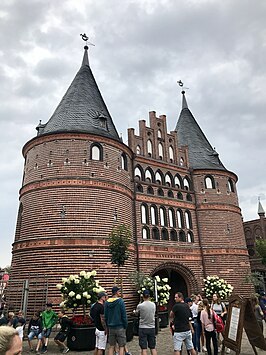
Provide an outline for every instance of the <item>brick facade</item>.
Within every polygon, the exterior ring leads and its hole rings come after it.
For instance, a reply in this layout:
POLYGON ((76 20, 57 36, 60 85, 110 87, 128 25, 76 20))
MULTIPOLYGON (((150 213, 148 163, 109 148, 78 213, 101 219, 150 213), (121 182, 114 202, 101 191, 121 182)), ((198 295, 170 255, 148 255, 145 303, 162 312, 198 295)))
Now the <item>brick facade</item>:
MULTIPOLYGON (((73 131, 72 115, 66 124, 68 129, 58 130, 57 119, 62 120, 65 102, 76 97, 72 93, 78 85, 86 85, 86 78, 90 79, 88 90, 92 90, 99 106, 104 106, 86 60, 83 64, 66 95, 47 125, 38 125, 38 136, 26 143, 23 149, 25 162, 15 238, 13 246, 12 271, 8 297, 10 302, 19 305, 21 295, 13 285, 24 279, 42 279, 47 285, 46 298, 58 304, 60 300, 56 286, 61 277, 96 268, 102 285, 109 291, 117 275, 117 269, 110 262, 107 239, 112 227, 120 223, 126 223, 132 232, 131 255, 121 271, 124 278, 124 295, 128 309, 132 311, 137 301, 137 296, 128 276, 132 271, 139 270, 148 275, 167 276, 172 287, 171 293, 182 290, 186 296, 202 290, 204 276, 216 274, 232 283, 237 293, 248 296, 252 287, 243 281, 250 268, 236 188, 237 176, 225 169, 195 169, 190 165, 188 145, 178 145, 178 136, 176 130, 168 133, 166 115, 157 116, 153 110, 149 115, 149 125, 143 120, 139 121, 139 134, 132 128, 128 130, 128 147, 119 140, 106 107, 104 115, 93 116, 93 110, 88 111, 94 126, 90 133, 83 128, 87 121, 82 121, 83 132, 73 131), (108 125, 112 128, 112 135, 107 131, 108 125), (98 134, 103 128, 103 135, 98 134)), ((27 302, 30 310, 43 306, 29 293, 27 302)), ((85 90, 76 92, 83 96, 85 90)), ((74 109, 72 114, 78 116, 74 109)))

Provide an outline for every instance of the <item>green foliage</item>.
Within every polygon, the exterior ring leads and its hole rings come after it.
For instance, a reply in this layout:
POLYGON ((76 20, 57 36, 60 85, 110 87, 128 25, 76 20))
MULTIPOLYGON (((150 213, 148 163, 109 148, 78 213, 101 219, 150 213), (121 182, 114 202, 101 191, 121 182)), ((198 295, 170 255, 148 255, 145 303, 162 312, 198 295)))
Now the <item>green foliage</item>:
POLYGON ((264 281, 263 274, 262 276, 259 272, 255 271, 256 272, 251 272, 251 273, 245 276, 245 282, 253 284, 253 286, 257 289, 263 289, 264 287, 264 281))
POLYGON ((126 260, 128 259, 130 254, 128 249, 131 242, 131 234, 130 230, 124 223, 113 228, 109 236, 109 251, 111 255, 111 260, 112 264, 116 264, 119 267, 124 265, 126 260))
POLYGON ((266 264, 266 240, 262 239, 257 239, 256 242, 256 250, 259 255, 262 258, 262 262, 265 266, 266 264))

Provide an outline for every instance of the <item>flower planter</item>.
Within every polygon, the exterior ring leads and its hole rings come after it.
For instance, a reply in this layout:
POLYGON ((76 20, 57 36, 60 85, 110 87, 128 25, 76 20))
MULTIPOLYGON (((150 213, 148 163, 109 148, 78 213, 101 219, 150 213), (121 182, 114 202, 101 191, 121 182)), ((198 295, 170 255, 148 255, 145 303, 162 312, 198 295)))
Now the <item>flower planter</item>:
POLYGON ((77 351, 87 351, 94 350, 95 348, 95 326, 73 326, 70 330, 70 331, 67 338, 67 345, 70 350, 77 351))
POLYGON ((158 311, 159 324, 159 328, 164 328, 168 327, 169 321, 169 317, 168 310, 164 310, 166 311, 158 311))
POLYGON ((127 342, 128 342, 132 341, 134 334, 134 322, 133 317, 132 319, 128 319, 128 325, 126 330, 126 334, 127 342))

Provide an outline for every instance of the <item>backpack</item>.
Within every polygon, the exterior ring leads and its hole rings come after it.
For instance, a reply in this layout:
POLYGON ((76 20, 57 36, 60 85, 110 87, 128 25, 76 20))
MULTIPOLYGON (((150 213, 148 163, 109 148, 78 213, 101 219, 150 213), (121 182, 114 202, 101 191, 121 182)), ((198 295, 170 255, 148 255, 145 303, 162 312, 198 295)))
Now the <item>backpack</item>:
POLYGON ((224 323, 222 319, 219 315, 218 316, 214 310, 213 312, 213 318, 214 328, 216 329, 217 333, 222 333, 224 330, 224 323))

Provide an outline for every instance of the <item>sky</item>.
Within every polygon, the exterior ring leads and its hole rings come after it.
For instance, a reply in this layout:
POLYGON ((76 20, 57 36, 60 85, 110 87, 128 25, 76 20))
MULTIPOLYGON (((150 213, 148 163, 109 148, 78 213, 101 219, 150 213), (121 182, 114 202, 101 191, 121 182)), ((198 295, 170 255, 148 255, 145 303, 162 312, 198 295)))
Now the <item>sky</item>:
POLYGON ((211 144, 216 150, 227 169, 237 173, 239 180, 237 186, 240 207, 245 221, 257 218, 258 196, 266 210, 266 167, 265 160, 266 146, 265 142, 266 124, 266 25, 266 2, 261 0, 98 0, 0 0, 0 147, 1 151, 0 178, 0 268, 11 264, 11 251, 15 230, 24 162, 21 150, 27 141, 36 136, 36 127, 41 119, 45 124, 50 118, 81 65, 84 43, 79 35, 85 32, 94 45, 89 48, 90 65, 104 99, 118 131, 127 143, 127 128, 132 127, 138 130, 138 119, 148 119, 148 111, 156 111, 157 115, 166 114, 168 131, 174 130, 181 108, 181 95, 177 80, 183 80, 188 106, 211 144))

